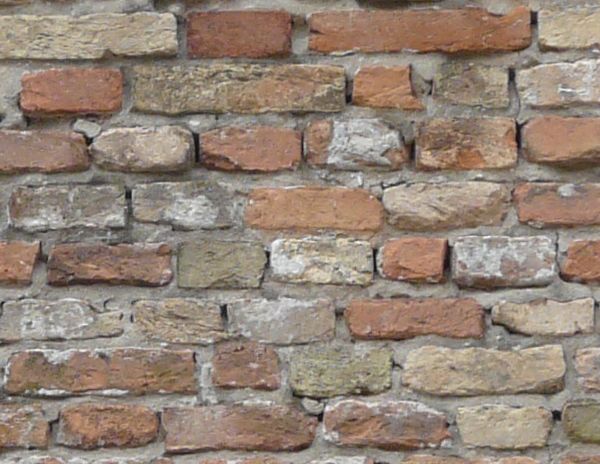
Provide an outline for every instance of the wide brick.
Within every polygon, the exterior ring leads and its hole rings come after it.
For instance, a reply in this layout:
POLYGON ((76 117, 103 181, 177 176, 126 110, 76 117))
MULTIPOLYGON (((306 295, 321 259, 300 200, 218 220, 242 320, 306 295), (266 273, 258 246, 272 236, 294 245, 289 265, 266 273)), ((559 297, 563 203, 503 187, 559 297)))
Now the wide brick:
POLYGON ((584 333, 592 333, 594 329, 594 300, 589 298, 562 302, 554 300, 540 299, 524 303, 514 303, 502 301, 492 308, 492 319, 495 324, 504 325, 509 331, 527 335, 554 336, 569 336, 584 333))
POLYGON ((562 413, 562 422, 563 428, 570 440, 574 442, 591 443, 597 444, 600 443, 600 403, 590 399, 591 400, 583 400, 568 402, 564 407, 562 413))
POLYGON ((171 268, 171 248, 165 244, 126 244, 112 245, 75 243, 57 245, 53 247, 50 253, 47 266, 48 272, 48 281, 50 285, 60 286, 76 284, 104 284, 150 286, 160 286, 168 284, 171 280, 173 275, 171 268))
POLYGON ((307 162, 313 166, 326 167, 343 170, 361 170, 365 168, 375 168, 385 170, 394 170, 400 168, 409 161, 409 152, 399 131, 390 127, 384 122, 378 119, 353 119, 349 121, 320 120, 309 123, 305 133, 305 149, 307 162))
POLYGON ((155 55, 168 56, 177 54, 177 24, 175 16, 171 14, 162 14, 146 12, 129 14, 98 14, 79 16, 60 16, 10 15, 0 16, 0 58, 9 59, 99 59, 112 55, 128 57, 155 55))
POLYGON ((232 341, 220 344, 216 347, 212 362, 212 385, 223 388, 250 388, 260 390, 277 390, 281 384, 279 360, 277 353, 272 347, 249 341, 232 341))
POLYGON ((568 166, 576 166, 582 164, 600 162, 600 118, 568 117, 562 117, 551 115, 545 115, 531 120, 525 125, 522 134, 524 153, 527 160, 535 163, 554 164, 568 166))
POLYGON ((5 285, 16 285, 23 286, 31 284, 33 271, 40 254, 40 242, 32 242, 32 243, 17 241, 11 242, 0 242, 0 284, 5 285))
POLYGON ((309 49, 325 53, 340 52, 398 52, 402 51, 459 53, 470 52, 497 52, 524 49, 531 43, 530 11, 524 7, 518 7, 503 16, 494 15, 481 8, 469 8, 448 10, 420 9, 392 11, 380 10, 330 11, 314 13, 309 18, 310 35, 309 40, 309 49))
POLYGON ((248 204, 245 211, 245 223, 250 227, 271 230, 334 230, 358 232, 373 232, 379 230, 383 224, 383 209, 380 202, 366 190, 341 187, 295 187, 291 188, 261 188, 252 190, 249 195, 248 204))
POLYGON ((194 58, 220 58, 229 57, 262 58, 283 57, 291 54, 292 16, 285 11, 253 10, 243 11, 218 11, 190 13, 187 17, 187 38, 188 56, 194 58))
POLYGON ((48 423, 44 416, 41 406, 37 404, 32 404, 24 405, 18 404, 0 403, 0 450, 7 450, 19 448, 47 448, 50 436, 50 428, 48 423))
POLYGON ((413 390, 439 396, 465 396, 524 393, 554 393, 563 389, 566 366, 561 345, 550 345, 513 351, 503 351, 479 348, 454 349, 432 346, 427 346, 413 350, 408 354, 404 367, 402 383, 413 390))
POLYGON ((600 100, 600 62, 596 60, 582 60, 570 63, 559 63, 543 64, 527 69, 522 70, 517 73, 517 84, 522 104, 537 108, 561 108, 573 105, 590 105, 597 104, 600 100))
POLYGON ((231 214, 231 194, 221 185, 200 180, 188 182, 163 182, 144 184, 139 184, 134 187, 132 194, 132 206, 134 220, 141 222, 171 225, 175 229, 189 230, 202 229, 218 229, 227 228, 232 225, 231 214))
POLYGON ((260 403, 261 404, 227 405, 168 408, 163 411, 163 425, 166 432, 165 445, 166 452, 181 453, 197 451, 226 450, 269 451, 296 451, 310 447, 315 437, 317 419, 304 414, 299 410, 291 406, 260 403))
POLYGON ((380 274, 388 279, 421 283, 438 283, 444 281, 444 268, 447 250, 447 240, 443 239, 422 237, 403 237, 403 238, 388 240, 378 252, 378 267, 380 274))
POLYGON ((464 181, 466 182, 423 183, 405 184, 385 189, 383 196, 383 204, 388 216, 388 222, 399 229, 417 231, 424 231, 472 228, 487 225, 500 225, 507 212, 510 199, 510 191, 506 185, 487 182, 464 181))
POLYGON ((237 113, 296 112, 335 112, 343 110, 345 103, 345 75, 343 67, 310 65, 213 64, 215 65, 161 66, 142 65, 134 67, 133 104, 136 111, 171 115, 202 112, 217 113, 233 112, 237 113))
POLYGON ((574 358, 576 371, 578 375, 578 383, 583 389, 589 392, 596 392, 600 391, 600 348, 591 347, 593 348, 585 348, 577 350, 574 358))
POLYGON ((10 197, 9 206, 10 224, 15 228, 30 232, 35 232, 73 228, 124 228, 126 224, 126 216, 127 208, 124 188, 113 185, 60 185, 36 187, 19 186, 14 189, 10 197))
POLYGON ((140 405, 89 403, 81 403, 64 407, 60 412, 56 442, 67 447, 88 450, 103 448, 127 448, 143 446, 155 440, 159 430, 159 421, 156 413, 147 407, 140 405))
POLYGON ((521 237, 491 236, 466 236, 457 238, 453 244, 451 264, 453 280, 461 287, 483 288, 545 286, 550 284, 555 278, 557 273, 555 244, 553 240, 543 236, 521 237))
POLYGON ((50 173, 83 171, 87 169, 90 163, 85 139, 82 135, 70 132, 52 131, 19 131, 5 130, 0 132, 0 174, 16 174, 33 172, 50 173))
POLYGON ((469 459, 452 456, 439 456, 418 454, 409 456, 402 460, 402 464, 540 464, 537 460, 525 456, 503 457, 477 457, 469 459))
POLYGON ((490 66, 459 62, 443 63, 434 76, 433 91, 434 99, 456 105, 475 106, 494 109, 499 108, 507 108, 510 103, 508 88, 509 76, 508 69, 496 66, 490 66))
POLYGON ((360 351, 353 348, 335 345, 328 347, 311 347, 304 349, 300 349, 293 353, 290 362, 289 383, 292 390, 296 396, 304 396, 316 398, 327 398, 344 395, 354 395, 377 394, 390 389, 392 378, 392 352, 387 349, 375 349, 367 351, 360 351))
POLYGON ((65 351, 47 350, 24 351, 13 354, 9 360, 4 388, 10 394, 32 396, 66 396, 91 393, 113 395, 128 393, 137 395, 163 393, 174 393, 191 394, 196 392, 195 367, 193 351, 171 351, 167 350, 126 348, 113 350, 69 350, 65 351))
POLYGON ((46 300, 28 299, 5 301, 2 307, 2 313, 0 317, 0 342, 8 343, 23 340, 54 341, 59 340, 79 340, 119 336, 123 333, 122 313, 115 311, 102 312, 87 301, 71 298, 55 300, 46 300))
POLYGON ((416 167, 421 170, 440 170, 503 169, 516 166, 517 160, 517 147, 515 123, 513 119, 505 118, 471 118, 469 119, 433 119, 421 124, 418 129, 416 149, 416 167))
POLYGON ((172 172, 185 170, 191 167, 194 157, 194 141, 191 133, 183 128, 175 126, 162 126, 153 128, 117 128, 108 130, 96 137, 91 147, 91 153, 95 164, 102 169, 127 172, 172 172))
POLYGON ((512 407, 504 405, 483 405, 466 408, 458 408, 456 419, 461 438, 465 445, 469 447, 487 447, 495 449, 510 449, 517 450, 535 447, 541 447, 545 446, 552 427, 552 412, 539 407, 512 407))
POLYGON ((600 263, 597 258, 600 253, 600 240, 575 240, 570 243, 567 252, 567 256, 561 264, 561 274, 562 278, 568 281, 591 283, 596 283, 600 282, 600 263))
POLYGON ((410 66, 400 66, 394 67, 375 66, 371 67, 363 67, 358 70, 354 77, 352 95, 352 103, 356 106, 420 111, 426 109, 415 93, 412 84, 410 66))
POLYGON ((193 243, 185 243, 179 248, 178 263, 178 286, 182 288, 259 288, 267 262, 265 250, 259 242, 204 240, 199 240, 193 243))
POLYGON ((573 454, 569 454, 561 458, 561 464, 596 464, 600 463, 600 455, 595 455, 573 454))
POLYGON ((421 403, 409 401, 394 401, 390 400, 368 401, 353 399, 346 399, 326 405, 324 418, 324 438, 335 445, 347 447, 362 447, 377 448, 391 451, 417 449, 428 447, 437 448, 446 440, 450 438, 446 417, 442 413, 428 407, 421 403))
POLYGON ((544 9, 538 12, 539 45, 542 50, 557 50, 580 49, 591 48, 598 45, 600 41, 600 36, 598 32, 600 29, 600 12, 597 8, 593 9, 577 8, 579 9, 565 9, 564 11, 556 10, 544 9))
POLYGON ((300 132, 290 129, 275 127, 254 125, 245 127, 239 126, 226 127, 202 133, 200 137, 201 163, 209 169, 218 169, 228 171, 241 171, 272 172, 287 169, 293 169, 298 166, 302 158, 302 138, 300 132))
POLYGON ((329 340, 334 337, 335 325, 335 309, 332 303, 326 300, 298 300, 290 298, 282 297, 275 300, 255 299, 237 300, 227 304, 227 313, 230 330, 235 334, 262 342, 284 345, 293 344, 299 344, 329 340))
POLYGON ((336 284, 345 285, 366 285, 372 282, 373 274, 373 254, 370 242, 346 238, 307 237, 302 239, 279 239, 274 241, 271 246, 271 269, 275 280, 294 283, 336 284))
POLYGON ((483 307, 474 300, 469 298, 449 299, 426 298, 422 299, 401 298, 393 299, 353 300, 343 312, 350 331, 353 337, 366 340, 386 339, 393 340, 402 340, 420 336, 431 335, 455 338, 483 338, 485 330, 485 312, 483 307))
POLYGON ((20 99, 20 104, 24 113, 30 116, 39 117, 66 116, 76 114, 102 114, 118 112, 121 108, 123 96, 123 78, 121 73, 118 69, 98 68, 91 69, 75 68, 53 69, 26 74, 22 78, 21 82, 22 88, 20 99))

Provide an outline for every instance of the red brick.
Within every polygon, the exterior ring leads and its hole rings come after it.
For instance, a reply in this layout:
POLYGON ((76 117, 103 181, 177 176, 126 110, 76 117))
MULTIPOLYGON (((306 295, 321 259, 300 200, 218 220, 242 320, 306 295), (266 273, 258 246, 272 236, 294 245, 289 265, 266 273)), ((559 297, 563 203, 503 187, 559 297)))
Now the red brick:
POLYGON ((447 240, 443 239, 419 237, 406 237, 387 241, 381 249, 379 259, 379 268, 382 275, 387 278, 395 280, 404 280, 419 283, 438 283, 444 281, 444 268, 448 246, 447 240))
POLYGON ((359 69, 354 78, 352 97, 353 105, 377 108, 392 108, 408 110, 423 110, 424 106, 416 96, 413 90, 411 79, 411 70, 410 66, 387 67, 379 66, 375 67, 364 67, 359 69))
POLYGON ((248 127, 230 127, 213 130, 202 134, 200 138, 201 150, 201 163, 208 168, 230 171, 238 170, 243 171, 270 172, 285 169, 293 169, 300 163, 302 156, 302 138, 300 132, 290 129, 262 126, 252 126, 248 127))
POLYGON ((566 258, 561 265, 561 275, 565 280, 570 281, 589 283, 600 283, 600 240, 575 240, 569 244, 566 258))
POLYGON ((172 280, 171 259, 171 248, 165 244, 155 244, 133 245, 127 244, 113 245, 75 243, 69 244, 57 245, 51 250, 48 261, 48 283, 52 285, 61 286, 73 284, 93 284, 98 283, 124 285, 153 286, 160 286, 168 284, 172 280))
POLYGON ((21 82, 22 88, 20 100, 21 108, 29 116, 46 117, 76 114, 95 114, 114 113, 121 109, 123 94, 123 80, 121 72, 117 69, 108 69, 98 68, 92 69, 71 68, 67 69, 52 69, 24 75, 21 82))
POLYGON ((289 55, 291 51, 292 18, 290 14, 284 11, 247 10, 245 11, 223 11, 190 13, 187 18, 188 28, 187 36, 188 56, 194 58, 216 58, 231 57, 262 58, 281 57, 289 55))
POLYGON ((418 52, 432 52, 436 51, 449 53, 472 52, 493 52, 519 50, 528 47, 531 41, 530 11, 524 7, 518 7, 503 16, 494 15, 481 8, 468 8, 448 10, 409 10, 387 11, 383 10, 329 11, 312 14, 309 19, 310 34, 308 47, 312 50, 325 53, 354 51, 370 53, 375 52, 398 52, 406 50, 418 52))
POLYGON ((31 404, 25 405, 4 403, 0 405, 0 451, 9 449, 22 448, 47 448, 50 436, 50 428, 48 423, 44 418, 43 412, 40 405, 36 404, 31 404))
POLYGON ((248 205, 245 212, 245 221, 247 225, 254 228, 272 230, 316 230, 323 229, 362 232, 371 232, 379 230, 383 223, 383 208, 379 200, 364 190, 358 189, 331 187, 297 187, 295 188, 261 188, 253 190, 250 194, 248 205))
POLYGON ((483 338, 485 331, 485 312, 483 307, 471 298, 447 299, 428 298, 422 299, 400 298, 398 299, 364 300, 353 300, 346 309, 344 315, 350 331, 353 337, 366 340, 378 339, 402 340, 419 336, 434 335, 453 338, 483 338))
POLYGON ((16 241, 14 242, 0 242, 0 284, 17 285, 27 285, 31 284, 33 271, 40 253, 40 242, 35 242, 31 243, 16 241))

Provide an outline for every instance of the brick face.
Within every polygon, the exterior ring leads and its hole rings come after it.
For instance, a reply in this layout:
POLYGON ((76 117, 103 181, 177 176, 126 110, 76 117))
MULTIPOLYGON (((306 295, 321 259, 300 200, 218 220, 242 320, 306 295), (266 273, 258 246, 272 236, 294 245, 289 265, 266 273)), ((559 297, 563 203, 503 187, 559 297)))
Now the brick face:
POLYGON ((411 71, 410 67, 366 67, 360 68, 354 77, 352 99, 352 103, 357 106, 377 108, 393 108, 407 110, 423 110, 424 107, 415 94, 412 86, 411 77, 411 71))

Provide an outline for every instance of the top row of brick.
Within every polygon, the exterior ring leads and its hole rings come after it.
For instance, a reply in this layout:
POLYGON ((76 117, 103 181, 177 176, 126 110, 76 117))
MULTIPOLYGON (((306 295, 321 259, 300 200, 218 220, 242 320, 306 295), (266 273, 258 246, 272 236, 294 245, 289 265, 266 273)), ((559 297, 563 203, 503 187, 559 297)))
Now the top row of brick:
MULTIPOLYGON (((337 54, 350 52, 369 53, 409 52, 476 53, 505 52, 527 48, 532 43, 531 14, 526 7, 518 7, 504 15, 493 14, 481 8, 448 9, 323 11, 311 14, 307 20, 310 32, 308 47, 312 52, 337 54)), ((175 56, 178 52, 177 18, 169 13, 140 12, 131 14, 96 14, 81 16, 0 15, 0 59, 99 59, 109 56, 131 57, 144 56, 175 56)), ((242 11, 190 12, 186 18, 188 57, 193 58, 268 58, 285 57, 292 52, 292 15, 284 11, 246 10, 242 11)), ((539 11, 539 45, 543 50, 584 49, 600 43, 600 10, 577 10, 567 11, 539 11)))

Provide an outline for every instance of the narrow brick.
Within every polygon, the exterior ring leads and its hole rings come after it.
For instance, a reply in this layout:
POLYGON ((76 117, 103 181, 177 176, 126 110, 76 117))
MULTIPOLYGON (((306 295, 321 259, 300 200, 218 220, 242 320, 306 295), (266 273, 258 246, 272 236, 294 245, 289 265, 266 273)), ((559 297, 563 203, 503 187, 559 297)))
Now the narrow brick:
POLYGON ((600 41, 600 37, 598 33, 600 29, 600 11, 597 9, 579 8, 575 9, 555 10, 543 9, 538 12, 539 36, 539 45, 542 50, 556 50, 585 49, 594 47, 598 45, 600 41))
POLYGON ((600 241, 596 240, 575 240, 569 244, 566 257, 561 264, 561 275, 563 279, 570 281, 588 283, 595 283, 600 282, 600 263, 597 258, 600 253, 600 241))
POLYGON ((458 299, 446 299, 428 298, 422 299, 400 298, 396 299, 352 300, 344 312, 344 316, 351 334, 356 338, 366 340, 386 339, 391 340, 402 340, 420 336, 433 335, 454 338, 483 338, 485 331, 485 312, 483 307, 473 299, 466 298, 458 299))
POLYGON ((415 93, 412 84, 410 66, 401 66, 393 67, 375 66, 373 67, 363 67, 359 69, 354 77, 352 96, 352 105, 364 107, 396 109, 418 111, 426 109, 415 93))
POLYGON ((12 242, 0 242, 0 285, 12 285, 25 286, 31 284, 32 280, 33 271, 40 254, 40 242, 34 242, 30 243, 26 242, 14 241, 12 242))
POLYGON ((574 362, 575 360, 575 369, 577 373, 578 384, 587 392, 596 392, 600 391, 600 373, 599 369, 600 365, 600 348, 591 347, 593 348, 588 348, 578 349, 575 353, 574 362))
POLYGON ((22 78, 21 82, 22 88, 20 99, 20 104, 24 113, 33 117, 42 117, 65 116, 77 114, 104 114, 118 112, 121 108, 123 96, 123 78, 121 73, 118 69, 98 68, 89 69, 77 68, 67 68, 65 69, 52 69, 26 74, 22 78))
POLYGON ((562 421, 563 427, 569 439, 574 442, 587 443, 592 443, 596 444, 600 443, 600 403, 590 399, 588 400, 571 401, 565 404, 562 413, 562 421))
POLYGON ((448 247, 447 240, 443 239, 420 237, 404 237, 386 241, 378 254, 378 266, 380 274, 388 279, 421 283, 438 283, 444 281, 444 269, 448 247))
POLYGON ((39 404, 30 404, 26 405, 5 403, 0 403, 0 450, 23 449, 44 449, 48 447, 50 436, 50 429, 48 421, 44 417, 43 410, 39 404))
POLYGON ((236 58, 266 58, 285 57, 291 53, 292 18, 290 14, 284 11, 266 10, 246 10, 242 11, 195 12, 187 15, 187 38, 188 56, 194 58, 223 58, 227 57, 236 58))
POLYGON ((134 245, 126 244, 112 245, 75 243, 54 246, 50 253, 47 266, 48 272, 48 281, 50 285, 61 286, 77 284, 102 284, 152 286, 160 286, 168 284, 172 280, 171 261, 171 248, 165 244, 152 244, 134 245))

